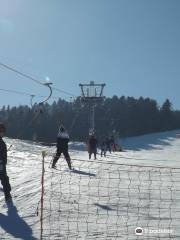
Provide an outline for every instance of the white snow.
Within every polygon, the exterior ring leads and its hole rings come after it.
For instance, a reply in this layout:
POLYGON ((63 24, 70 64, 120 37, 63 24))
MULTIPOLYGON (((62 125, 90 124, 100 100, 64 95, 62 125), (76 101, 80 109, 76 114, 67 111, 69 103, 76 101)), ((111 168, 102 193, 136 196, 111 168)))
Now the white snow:
POLYGON ((49 154, 45 159, 45 183, 44 206, 43 233, 43 239, 69 239, 131 239, 180 239, 180 232, 178 226, 180 218, 180 165, 179 161, 180 157, 180 131, 173 131, 163 133, 147 135, 132 138, 124 139, 121 142, 125 151, 117 153, 108 153, 106 158, 102 158, 98 155, 97 160, 88 160, 88 156, 85 144, 79 143, 70 143, 70 154, 72 158, 73 165, 76 171, 70 172, 64 159, 60 157, 56 171, 48 168, 56 148, 43 146, 26 141, 16 140, 5 138, 6 143, 13 146, 8 153, 8 164, 7 168, 11 183, 14 206, 7 207, 4 201, 3 191, 1 187, 0 194, 0 239, 22 239, 26 240, 35 239, 40 239, 40 204, 39 207, 39 214, 37 217, 37 209, 41 194, 41 180, 42 158, 41 153, 44 149, 49 154), (144 236, 135 236, 135 227, 142 227, 144 230, 144 236), (157 231, 165 231, 161 233, 157 233, 157 231))

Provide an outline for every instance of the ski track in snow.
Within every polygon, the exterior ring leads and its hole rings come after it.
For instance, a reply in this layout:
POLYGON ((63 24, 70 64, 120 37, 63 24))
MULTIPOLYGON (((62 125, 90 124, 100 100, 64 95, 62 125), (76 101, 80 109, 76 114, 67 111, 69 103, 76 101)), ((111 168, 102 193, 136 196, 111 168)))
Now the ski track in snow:
POLYGON ((178 226, 180 218, 180 169, 172 169, 175 168, 180 168, 180 140, 179 135, 180 131, 173 131, 163 133, 147 135, 133 138, 123 139, 121 142, 126 151, 117 153, 107 154, 107 158, 102 158, 98 155, 97 160, 92 159, 88 161, 88 155, 83 144, 70 144, 70 153, 75 171, 70 172, 65 161, 61 156, 57 165, 57 170, 48 168, 56 147, 48 147, 24 141, 8 139, 4 139, 8 145, 13 144, 12 150, 8 152, 8 164, 7 169, 12 187, 13 205, 6 206, 3 195, 2 188, 0 188, 0 205, 1 209, 0 218, 0 239, 22 239, 26 240, 35 239, 40 239, 40 215, 37 216, 37 209, 41 194, 41 178, 42 160, 41 153, 44 149, 49 154, 45 159, 45 181, 43 239, 48 239, 52 240, 65 239, 71 240, 80 239, 121 239, 125 240, 144 239, 180 239, 180 231, 178 226), (146 233, 142 236, 135 236, 135 227, 141 227, 145 230, 171 229, 172 233, 146 233))

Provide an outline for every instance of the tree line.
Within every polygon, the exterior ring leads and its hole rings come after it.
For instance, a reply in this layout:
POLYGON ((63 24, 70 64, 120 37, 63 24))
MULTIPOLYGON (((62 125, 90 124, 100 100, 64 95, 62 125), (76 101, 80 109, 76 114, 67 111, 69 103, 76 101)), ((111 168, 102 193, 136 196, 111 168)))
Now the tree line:
MULTIPOLYGON (((55 142, 58 129, 62 123, 70 133, 71 140, 76 141, 82 141, 87 140, 89 128, 89 108, 88 104, 83 104, 80 98, 78 98, 72 102, 68 102, 62 99, 53 102, 51 105, 47 103, 42 106, 35 104, 33 107, 25 106, 12 107, 8 106, 2 106, 0 110, 0 121, 4 121, 7 126, 7 136, 13 138, 17 138, 29 140, 34 140, 44 142, 55 142)), ((114 96, 111 98, 106 98, 95 107, 95 124, 96 134, 98 138, 102 138, 106 136, 115 134, 117 136, 121 138, 151 133, 177 129, 180 128, 180 111, 173 110, 171 102, 167 99, 164 102, 160 107, 155 100, 141 97, 137 99, 133 97, 128 97, 122 96, 120 97, 114 96)))

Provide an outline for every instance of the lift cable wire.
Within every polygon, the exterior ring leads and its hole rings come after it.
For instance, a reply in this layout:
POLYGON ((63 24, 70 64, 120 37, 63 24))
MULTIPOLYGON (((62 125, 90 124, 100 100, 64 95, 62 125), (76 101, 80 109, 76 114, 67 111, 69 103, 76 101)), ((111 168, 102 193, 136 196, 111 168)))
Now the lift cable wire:
MULTIPOLYGON (((24 92, 13 90, 6 89, 0 88, 0 92, 1 91, 9 93, 13 93, 21 95, 32 96, 33 94, 30 94, 26 92, 24 92)), ((34 95, 34 96, 35 96, 36 95, 34 95)))
POLYGON ((35 82, 41 85, 44 85, 42 82, 24 73, 18 70, 16 70, 16 69, 9 66, 1 62, 0 61, 0 66, 4 67, 5 68, 18 74, 35 82))
MULTIPOLYGON (((43 98, 47 97, 43 95, 38 95, 25 92, 14 90, 7 89, 1 88, 0 87, 0 91, 7 92, 8 93, 12 93, 16 94, 23 95, 31 97, 43 98)), ((54 99, 59 99, 59 97, 55 96, 50 97, 54 99)))
MULTIPOLYGON (((0 61, 0 66, 1 66, 20 75, 31 80, 32 81, 33 81, 41 85, 45 86, 49 86, 50 84, 49 82, 45 83, 42 82, 33 77, 31 77, 31 76, 24 73, 8 65, 1 62, 0 61)), ((60 88, 51 87, 51 89, 52 89, 65 94, 71 96, 76 97, 78 97, 73 94, 69 92, 59 89, 60 88)))
POLYGON ((52 87, 53 90, 60 92, 73 97, 79 97, 69 92, 62 90, 58 88, 52 87))

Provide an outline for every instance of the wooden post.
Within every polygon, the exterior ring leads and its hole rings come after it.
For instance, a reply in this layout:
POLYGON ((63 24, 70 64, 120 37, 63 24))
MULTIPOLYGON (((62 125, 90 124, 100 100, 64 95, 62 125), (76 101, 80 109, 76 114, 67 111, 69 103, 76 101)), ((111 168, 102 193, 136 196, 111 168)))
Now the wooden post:
POLYGON ((42 151, 42 170, 41 185, 41 212, 40 221, 41 225, 40 240, 44 239, 43 238, 43 218, 44 202, 44 180, 45 168, 44 164, 45 166, 45 156, 48 154, 44 151, 42 151))

